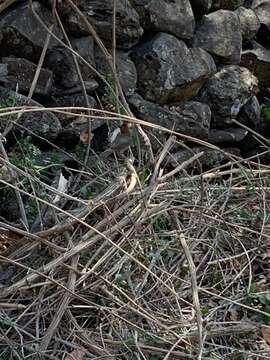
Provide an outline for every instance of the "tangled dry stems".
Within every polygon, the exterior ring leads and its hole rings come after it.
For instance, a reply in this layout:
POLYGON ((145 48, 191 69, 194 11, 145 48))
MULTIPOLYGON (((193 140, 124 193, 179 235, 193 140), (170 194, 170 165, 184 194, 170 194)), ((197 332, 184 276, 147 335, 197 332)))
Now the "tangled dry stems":
MULTIPOLYGON (((62 193, 14 166, 14 170, 31 179, 32 184, 39 184, 35 192, 24 191, 19 183, 13 184, 0 180, 4 185, 17 189, 24 196, 35 198, 43 206, 53 209, 56 222, 53 226, 33 234, 3 222, 1 226, 21 236, 16 249, 0 256, 2 273, 9 273, 1 290, 0 359, 60 359, 73 349, 82 346, 86 349, 86 358, 125 359, 212 359, 239 358, 260 359, 269 357, 269 349, 261 334, 261 327, 269 324, 268 300, 269 266, 269 167, 257 164, 251 160, 232 159, 230 155, 222 166, 201 172, 187 170, 190 165, 200 162, 200 153, 190 155, 190 159, 171 170, 163 168, 163 163, 176 139, 171 137, 156 158, 156 167, 150 168, 147 161, 136 167, 129 160, 103 163, 95 173, 84 170, 80 175, 81 183, 76 183, 76 176, 69 188, 91 182, 98 191, 88 200, 76 195, 78 188, 73 188, 73 192, 62 193), (54 205, 51 200, 58 194, 62 200, 54 205)), ((3 163, 13 166, 2 158, 3 163)))
MULTIPOLYGON (((75 174, 66 193, 61 193, 24 169, 14 166, 7 157, 1 157, 2 164, 31 183, 31 192, 18 181, 0 181, 4 187, 11 188, 26 199, 35 199, 39 212, 53 214, 54 224, 33 233, 20 226, 1 221, 0 227, 19 237, 9 251, 0 255, 0 262, 3 286, 0 290, 0 359, 62 359, 74 349, 84 347, 86 359, 268 359, 270 355, 267 337, 263 337, 262 328, 269 326, 269 241, 270 237, 269 214, 269 166, 262 165, 253 158, 243 160, 225 152, 210 144, 134 118, 129 110, 115 71, 115 35, 112 58, 87 20, 82 19, 112 67, 116 88, 112 87, 100 74, 96 74, 125 106, 127 116, 86 108, 35 109, 23 107, 1 109, 1 116, 15 115, 19 118, 24 111, 53 111, 90 119, 107 116, 111 119, 129 121, 135 125, 144 141, 149 159, 144 159, 139 149, 140 160, 136 166, 131 162, 99 162, 95 155, 95 170, 87 165, 90 153, 79 164, 80 171, 72 169, 75 174), (177 139, 173 136, 205 148, 195 153, 191 151, 189 159, 172 169, 165 169, 163 165, 177 139), (154 153, 142 126, 167 132, 170 137, 159 153, 154 153), (225 160, 220 166, 203 170, 200 162, 205 151, 209 149, 220 152, 225 160), (90 199, 82 198, 79 191, 81 186, 90 183, 95 190, 90 199), (196 166, 196 172, 187 169, 192 165, 196 166), (52 202, 58 194, 60 202, 52 202)), ((91 67, 89 63, 71 48, 68 38, 61 42, 31 8, 33 13, 47 31, 48 35, 29 95, 32 96, 50 37, 54 37, 72 53, 81 80, 78 60, 91 67)), ((54 1, 53 11, 59 26, 63 29, 54 1)), ((75 5, 69 0, 70 6, 82 17, 75 5)), ((259 137, 269 153, 268 143, 259 137)), ((8 6, 14 1, 9 0, 3 3, 8 6)), ((11 126, 22 126, 16 122, 11 126)))

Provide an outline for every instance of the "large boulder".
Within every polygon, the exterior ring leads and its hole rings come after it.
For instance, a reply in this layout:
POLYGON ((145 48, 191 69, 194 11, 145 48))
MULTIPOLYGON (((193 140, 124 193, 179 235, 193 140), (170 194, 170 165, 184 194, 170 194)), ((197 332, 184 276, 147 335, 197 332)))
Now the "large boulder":
MULTIPOLYGON (((48 51, 45 61, 45 65, 54 72, 57 86, 67 88, 71 88, 75 86, 80 82, 78 72, 71 51, 65 47, 61 46, 58 46, 48 51)), ((93 67, 95 67, 94 52, 94 45, 92 37, 88 36, 83 37, 71 39, 71 44, 74 51, 75 51, 89 63, 93 67)), ((78 58, 78 62, 80 66, 80 70, 84 81, 90 81, 93 77, 94 73, 89 66, 88 66, 78 58)))
MULTIPOLYGON (((143 29, 140 25, 139 16, 135 9, 130 4, 129 0, 116 0, 116 43, 118 48, 124 49, 128 49, 137 43, 143 33, 143 29)), ((112 46, 113 12, 113 1, 109 0, 81 0, 79 6, 84 16, 95 29, 98 34, 107 46, 112 46)), ((73 12, 68 12, 65 15, 65 20, 67 31, 77 36, 80 35, 89 35, 89 31, 85 24, 77 13, 73 12)))
POLYGON ((261 89, 265 89, 269 87, 270 79, 270 51, 259 44, 255 42, 252 42, 253 47, 252 49, 244 50, 241 57, 241 65, 246 67, 252 71, 259 81, 259 85, 261 89))
MULTIPOLYGON (((127 53, 121 50, 116 50, 116 69, 123 92, 127 95, 130 95, 134 93, 136 88, 137 82, 137 73, 135 65, 129 57, 127 53)), ((114 78, 110 67, 107 60, 100 49, 96 47, 95 52, 96 62, 97 66, 97 70, 106 78, 109 83, 113 83, 114 78)), ((106 92, 110 91, 107 88, 106 92)))
POLYGON ((254 10, 260 21, 260 23, 264 25, 270 30, 270 1, 268 0, 253 0, 252 5, 251 3, 251 8, 254 10))
POLYGON ((166 32, 174 35, 181 39, 191 39, 195 28, 195 22, 193 12, 189 0, 176 0, 172 1, 164 0, 131 0, 132 3, 140 16, 140 21, 144 29, 159 32, 166 32))
MULTIPOLYGON (((24 93, 28 93, 30 89, 37 69, 36 65, 28 60, 20 58, 12 57, 3 57, 2 59, 3 63, 7 65, 7 69, 8 73, 4 82, 4 86, 10 89, 16 90, 18 86, 18 91, 24 93)), ((39 95, 48 96, 51 90, 53 81, 53 73, 47 69, 41 68, 40 70, 38 79, 35 86, 34 93, 39 95)), ((1 84, 1 77, 0 82, 1 84)))
POLYGON ((270 1, 268 0, 253 0, 251 6, 251 7, 254 11, 258 17, 261 25, 260 29, 258 33, 257 40, 259 40, 262 44, 266 44, 269 45, 270 41, 270 1))
POLYGON ((241 122, 243 124, 257 131, 261 131, 262 122, 261 111, 261 106, 256 96, 254 94, 248 101, 241 109, 238 116, 237 120, 241 122))
POLYGON ((257 78, 246 68, 235 65, 223 67, 220 71, 207 80, 204 86, 199 93, 198 100, 202 102, 206 103, 210 106, 212 113, 212 125, 219 128, 229 127, 232 124, 232 120, 236 118, 240 110, 252 97, 257 90, 258 82, 257 78))
POLYGON ((153 38, 137 47, 132 55, 137 68, 139 92, 148 100, 162 104, 177 101, 187 100, 193 97, 201 87, 207 78, 211 76, 216 70, 215 64, 212 58, 207 52, 200 48, 193 48, 189 49, 184 42, 169 34, 163 33, 158 33, 153 38))
MULTIPOLYGON (((36 135, 41 137, 47 140, 52 141, 56 139, 62 128, 60 122, 56 116, 52 112, 46 111, 35 111, 31 112, 23 112, 19 118, 19 122, 17 114, 5 116, 1 117, 0 128, 0 132, 4 132, 11 119, 16 123, 18 121, 18 124, 28 129, 36 135)), ((0 87, 0 96, 2 107, 19 106, 25 106, 38 107, 42 108, 44 107, 37 102, 12 90, 9 90, 3 87, 0 87)), ((15 128, 20 131, 25 131, 19 126, 15 128)))
POLYGON ((256 35, 260 27, 260 22, 258 17, 255 12, 251 9, 246 8, 241 6, 236 10, 236 14, 238 15, 240 22, 241 28, 241 32, 243 41, 248 42, 252 40, 256 35))
MULTIPOLYGON (((0 26, 0 40, 1 56, 7 56, 14 55, 21 58, 25 58, 34 62, 38 62, 48 33, 32 13, 29 8, 29 4, 20 4, 15 7, 12 7, 7 11, 1 15, 0 26)), ((33 4, 34 9, 42 20, 48 27, 54 23, 53 17, 50 11, 40 3, 34 1, 33 4)), ((64 38, 59 28, 54 25, 53 33, 62 39, 64 38)), ((49 50, 58 43, 52 36, 48 46, 49 50)))
POLYGON ((215 56, 218 61, 225 64, 239 64, 240 61, 242 44, 241 27, 238 15, 232 11, 226 10, 218 10, 203 17, 201 21, 200 21, 196 30, 193 42, 193 46, 203 48, 214 56, 215 56))
POLYGON ((221 9, 234 10, 243 5, 244 5, 245 0, 213 0, 213 9, 221 9))
MULTIPOLYGON (((172 105, 169 107, 163 107, 152 102, 145 100, 139 94, 135 94, 128 98, 128 100, 130 105, 135 114, 140 118, 144 120, 181 133, 187 135, 203 139, 208 139, 208 135, 211 117, 211 112, 209 106, 205 104, 193 101, 180 103, 172 105)), ((162 142, 162 136, 168 135, 161 131, 158 135, 158 139, 162 142)))

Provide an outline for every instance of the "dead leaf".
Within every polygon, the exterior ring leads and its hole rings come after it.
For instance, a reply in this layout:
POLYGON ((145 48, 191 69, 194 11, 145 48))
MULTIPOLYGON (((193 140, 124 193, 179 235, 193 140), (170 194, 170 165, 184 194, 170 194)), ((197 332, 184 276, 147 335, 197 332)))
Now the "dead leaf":
POLYGON ((263 338, 267 344, 270 344, 270 326, 267 326, 263 325, 262 327, 261 325, 261 330, 263 338))
POLYGON ((84 356, 86 352, 86 350, 84 349, 77 349, 71 352, 71 353, 66 355, 65 360, 83 360, 84 356))
MULTIPOLYGON (((89 134, 88 130, 83 130, 85 131, 81 131, 80 134, 80 140, 84 143, 88 143, 89 139, 89 134)), ((90 141, 93 137, 93 136, 91 133, 90 137, 90 141)))

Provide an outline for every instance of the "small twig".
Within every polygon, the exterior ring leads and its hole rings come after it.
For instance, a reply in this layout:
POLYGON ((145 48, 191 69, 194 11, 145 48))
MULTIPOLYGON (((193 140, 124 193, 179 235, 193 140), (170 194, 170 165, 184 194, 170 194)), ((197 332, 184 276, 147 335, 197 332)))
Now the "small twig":
POLYGON ((184 251, 188 264, 190 272, 191 278, 192 289, 193 297, 193 302, 196 313, 198 328, 199 345, 199 349, 198 360, 201 359, 202 350, 203 346, 203 321, 200 307, 200 303, 199 299, 197 282, 196 275, 196 269, 188 246, 184 235, 182 231, 180 223, 175 210, 170 210, 169 213, 171 217, 172 222, 179 232, 178 236, 177 236, 184 251))
MULTIPOLYGON (((53 337, 66 310, 72 297, 71 293, 67 292, 66 291, 57 310, 57 311, 48 328, 44 335, 39 348, 40 351, 46 351, 52 338, 53 337)), ((76 276, 76 272, 70 269, 69 273, 69 277, 67 287, 69 289, 73 292, 75 291, 76 276)), ((71 266, 76 269, 78 264, 79 258, 79 254, 76 254, 75 256, 71 258, 71 266)))
POLYGON ((191 164, 193 163, 205 154, 204 153, 203 151, 196 154, 189 159, 178 165, 175 169, 159 178, 159 181, 162 182, 163 182, 167 180, 171 177, 173 176, 182 170, 183 170, 191 164))
POLYGON ((45 40, 41 55, 38 63, 34 77, 28 94, 28 98, 31 99, 34 93, 37 83, 44 61, 49 44, 51 37, 51 33, 53 30, 54 25, 51 25, 49 28, 50 32, 48 32, 45 40))
POLYGON ((3 2, 0 6, 0 15, 1 13, 2 12, 18 0, 7 0, 3 2))
POLYGON ((169 151, 174 142, 176 138, 175 136, 171 136, 166 142, 159 156, 155 166, 151 181, 152 184, 156 182, 157 180, 158 175, 160 166, 165 157, 169 151))

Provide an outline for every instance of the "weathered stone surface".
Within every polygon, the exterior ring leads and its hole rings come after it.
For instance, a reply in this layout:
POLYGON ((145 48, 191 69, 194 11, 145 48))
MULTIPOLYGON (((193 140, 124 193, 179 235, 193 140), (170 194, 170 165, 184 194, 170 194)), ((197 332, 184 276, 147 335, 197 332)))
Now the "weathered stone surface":
MULTIPOLYGON (((37 135, 42 137, 48 140, 53 141, 58 135, 61 129, 61 125, 58 119, 52 112, 46 111, 24 112, 19 120, 19 124, 30 130, 37 135)), ((7 88, 0 87, 0 98, 3 104, 10 104, 11 100, 14 106, 24 106, 43 107, 39 103, 11 90, 5 89, 7 88)), ((0 128, 0 133, 4 130, 11 118, 9 116, 5 117, 1 117, 0 128)), ((12 120, 16 121, 17 117, 15 114, 12 120)), ((17 129, 23 131, 19 126, 17 129)))
MULTIPOLYGON (((29 92, 32 83, 36 72, 37 66, 28 60, 20 58, 10 57, 5 57, 1 59, 7 66, 8 74, 4 86, 10 89, 15 90, 18 85, 18 91, 24 93, 29 92)), ((50 94, 51 89, 53 80, 53 73, 49 70, 41 68, 39 75, 35 88, 35 93, 41 95, 45 96, 50 94)))
MULTIPOLYGON (((173 105, 169 108, 166 108, 145 100, 136 93, 127 99, 131 107, 138 117, 144 120, 164 127, 184 134, 203 139, 207 139, 208 135, 211 117, 211 112, 209 106, 195 101, 173 105)), ((163 137, 168 135, 161 131, 158 138, 163 137)))
MULTIPOLYGON (((71 88, 75 86, 79 83, 79 76, 74 62, 73 55, 70 50, 62 46, 57 46, 47 53, 45 65, 53 71, 55 75, 57 85, 61 87, 67 88, 71 88)), ((73 49, 93 67, 95 68, 94 51, 94 43, 92 37, 88 36, 83 37, 71 39, 71 44, 73 49)), ((89 66, 77 58, 82 76, 83 80, 87 82, 92 80, 94 73, 90 66, 89 66)))
POLYGON ((168 0, 130 0, 140 16, 140 21, 144 29, 152 31, 171 33, 181 39, 190 39, 192 38, 195 26, 195 22, 193 12, 189 0, 176 0, 172 1, 168 0))
POLYGON ((193 11, 195 18, 201 18, 203 14, 204 15, 207 14, 211 8, 212 4, 212 0, 190 0, 190 1, 193 11))
POLYGON ((213 9, 221 9, 234 10, 243 5, 245 1, 246 0, 213 0, 213 9))
POLYGON ((257 34, 256 40, 260 42, 262 44, 269 46, 270 44, 270 1, 268 0, 253 0, 251 6, 254 11, 258 17, 261 25, 259 30, 257 34))
MULTIPOLYGON (((12 8, 3 14, 1 14, 0 27, 0 38, 1 56, 8 56, 13 55, 33 61, 37 62, 39 58, 47 36, 47 32, 30 11, 28 4, 21 4, 12 8)), ((43 21, 48 27, 54 23, 54 21, 51 13, 48 9, 38 2, 34 1, 33 3, 33 7, 43 21)), ((62 33, 55 25, 54 27, 53 33, 62 39, 63 37, 62 33)), ((57 41, 52 38, 48 46, 49 49, 56 45, 57 41)))
MULTIPOLYGON (((73 50, 75 51, 94 68, 96 67, 95 61, 94 50, 94 42, 92 37, 90 36, 82 36, 84 37, 76 38, 72 38, 70 39, 73 50)), ((88 81, 92 79, 95 75, 92 69, 78 58, 78 60, 80 67, 81 73, 84 81, 88 81)))
POLYGON ((242 52, 241 64, 251 70, 258 79, 260 88, 265 88, 269 87, 270 79, 270 50, 265 49, 264 47, 253 41, 253 49, 246 50, 242 52))
MULTIPOLYGON (((77 93, 77 94, 58 96, 54 96, 52 102, 50 102, 49 106, 56 107, 87 107, 85 98, 83 94, 81 93, 77 93)), ((78 118, 71 114, 74 112, 78 114, 79 110, 74 110, 70 109, 68 114, 63 114, 59 113, 58 116, 59 120, 61 120, 61 123, 66 121, 68 123, 75 118, 78 118)), ((96 107, 96 103, 95 99, 91 96, 87 94, 87 98, 89 103, 90 108, 94 108, 96 107)))
POLYGON ((255 95, 250 98, 250 99, 240 110, 237 120, 249 127, 258 131, 260 130, 262 124, 261 119, 261 107, 258 100, 256 96, 255 95))
POLYGON ((66 88, 70 88, 74 86, 78 83, 79 79, 78 75, 73 59, 72 55, 69 50, 64 47, 59 47, 55 48, 51 51, 49 51, 47 55, 45 65, 54 72, 57 86, 66 88))
POLYGON ((228 10, 219 10, 203 17, 196 30, 193 43, 193 46, 200 47, 204 49, 216 57, 221 63, 228 64, 238 64, 240 61, 242 42, 241 29, 239 18, 237 14, 228 10))
POLYGON ((258 17, 261 24, 265 25, 268 29, 269 31, 270 29, 270 1, 268 0, 253 0, 251 7, 254 11, 258 17))
MULTIPOLYGON (((118 50, 116 53, 116 68, 118 77, 124 93, 127 95, 133 94, 136 88, 137 80, 137 73, 135 65, 131 59, 129 58, 128 54, 122 51, 118 50)), ((109 81, 110 79, 113 80, 113 75, 111 71, 110 67, 108 63, 100 49, 96 48, 95 50, 95 54, 97 66, 97 70, 109 81)))
MULTIPOLYGON (((64 89, 61 87, 54 87, 53 90, 53 95, 58 96, 70 95, 75 94, 81 93, 83 91, 81 83, 79 81, 79 83, 72 87, 73 88, 68 88, 64 89)), ((84 85, 87 93, 91 93, 97 89, 99 85, 97 81, 94 79, 90 79, 92 80, 84 81, 84 85)))
POLYGON ((241 141, 245 138, 248 133, 248 131, 242 128, 230 127, 232 128, 222 129, 211 129, 209 132, 209 137, 208 141, 213 144, 231 143, 231 144, 240 142, 241 141))
POLYGON ((241 6, 236 11, 236 13, 239 17, 241 27, 241 31, 242 37, 244 41, 249 41, 253 39, 256 35, 260 27, 260 22, 255 12, 251 9, 246 8, 241 6))
MULTIPOLYGON (((143 29, 140 25, 139 16, 128 0, 117 0, 116 5, 116 39, 117 47, 123 49, 127 49, 136 44, 143 33, 143 29)), ((110 0, 82 0, 80 3, 80 8, 86 18, 94 27, 98 34, 107 46, 112 46, 112 31, 113 27, 112 23, 113 15, 113 2, 110 0)), ((66 15, 66 22, 67 30, 77 36, 79 34, 84 35, 88 35, 89 33, 84 23, 78 15, 73 12, 66 15)))
POLYGON ((8 73, 7 64, 2 64, 1 62, 0 67, 0 82, 5 82, 7 81, 7 77, 8 73))
POLYGON ((228 127, 232 122, 232 118, 236 118, 242 106, 247 103, 257 90, 258 80, 248 69, 235 65, 231 65, 223 68, 209 79, 201 90, 198 97, 199 101, 206 103, 210 106, 212 113, 212 118, 213 126, 219 128, 228 127))
POLYGON ((207 78, 216 71, 216 66, 211 56, 201 48, 193 48, 189 49, 184 42, 169 34, 159 33, 148 41, 137 47, 133 55, 134 62, 137 68, 138 78, 138 88, 141 94, 148 100, 163 104, 175 101, 180 101, 192 98, 199 90, 207 78))

